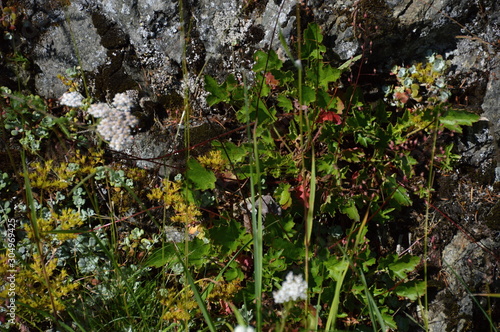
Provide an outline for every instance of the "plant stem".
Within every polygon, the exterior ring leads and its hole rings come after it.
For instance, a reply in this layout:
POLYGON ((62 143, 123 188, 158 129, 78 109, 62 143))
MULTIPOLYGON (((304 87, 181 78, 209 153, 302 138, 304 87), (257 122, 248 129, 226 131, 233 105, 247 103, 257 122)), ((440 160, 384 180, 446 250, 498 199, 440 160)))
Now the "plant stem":
MULTIPOLYGON (((427 290, 428 280, 428 273, 427 275, 428 267, 427 260, 428 240, 429 224, 430 204, 426 204, 426 207, 424 223, 424 256, 424 282, 426 290, 424 296, 424 305, 422 318, 423 318, 425 330, 429 332, 428 309, 428 294, 427 290)), ((430 161, 429 168, 429 173, 427 185, 426 196, 426 201, 430 203, 432 194, 431 193, 433 185, 434 177, 434 160, 435 152, 437 141, 438 123, 440 114, 439 110, 435 110, 435 116, 434 121, 432 126, 433 130, 433 139, 432 144, 430 161)))

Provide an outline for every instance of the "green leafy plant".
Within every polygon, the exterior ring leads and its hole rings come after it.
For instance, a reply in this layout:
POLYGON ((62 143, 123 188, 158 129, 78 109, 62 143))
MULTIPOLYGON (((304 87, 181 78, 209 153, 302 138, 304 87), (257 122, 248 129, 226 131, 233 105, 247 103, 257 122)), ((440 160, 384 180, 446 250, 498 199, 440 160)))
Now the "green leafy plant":
MULTIPOLYGON (((415 135, 423 132, 425 137, 434 131, 446 129, 459 132, 462 125, 470 125, 479 118, 468 112, 449 108, 446 102, 449 95, 443 82, 445 64, 440 57, 432 57, 427 64, 417 64, 409 69, 397 68, 398 85, 389 89, 387 95, 393 97, 387 106, 383 101, 370 104, 364 102, 362 92, 355 87, 341 88, 341 77, 358 58, 336 67, 327 61, 320 28, 311 23, 304 33, 303 43, 296 50, 297 61, 288 51, 289 60, 282 59, 273 51, 255 53, 253 70, 255 74, 254 85, 244 86, 231 75, 221 84, 208 75, 205 80, 206 89, 211 93, 207 100, 211 106, 220 103, 232 105, 236 112, 236 118, 242 123, 253 127, 251 134, 258 139, 238 144, 214 144, 226 157, 232 166, 230 172, 241 181, 248 178, 258 185, 261 192, 272 192, 277 200, 289 209, 289 225, 300 225, 300 218, 313 229, 332 227, 340 220, 347 218, 353 225, 351 230, 345 229, 347 236, 345 245, 336 245, 337 250, 325 250, 323 241, 316 240, 313 244, 315 255, 308 259, 302 254, 309 250, 300 243, 299 238, 309 236, 297 230, 286 237, 276 235, 285 228, 285 219, 277 218, 274 225, 267 222, 264 230, 263 285, 271 285, 277 274, 292 265, 304 266, 310 258, 315 285, 310 295, 313 302, 319 297, 327 302, 333 301, 328 318, 328 328, 334 326, 337 319, 341 319, 344 326, 379 324, 383 331, 387 328, 395 329, 405 318, 395 316, 401 305, 398 298, 414 301, 425 293, 425 283, 415 280, 411 273, 420 261, 417 257, 391 255, 378 258, 370 249, 369 240, 366 236, 369 222, 383 222, 390 219, 394 211, 412 204, 411 188, 419 175, 416 171, 417 161, 413 156, 415 135), (337 283, 334 293, 324 287, 330 279, 337 283), (359 232, 354 245, 348 241, 355 232, 359 232), (439 118, 439 129, 431 126, 435 117, 439 118), (260 173, 252 165, 257 157, 259 161, 260 173), (368 210, 365 219, 361 221, 360 210, 368 210), (415 103, 403 103, 403 95, 415 103), (367 322, 360 317, 371 317, 367 322)), ((436 159, 446 171, 454 157, 448 145, 436 159)))

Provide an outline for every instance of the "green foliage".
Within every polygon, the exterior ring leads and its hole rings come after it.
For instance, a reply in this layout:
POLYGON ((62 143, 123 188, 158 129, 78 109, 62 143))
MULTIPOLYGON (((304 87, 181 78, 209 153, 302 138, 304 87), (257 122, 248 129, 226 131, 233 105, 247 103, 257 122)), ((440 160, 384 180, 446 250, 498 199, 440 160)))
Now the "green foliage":
POLYGON ((2 123, 4 128, 14 137, 19 137, 19 141, 25 149, 32 151, 38 151, 40 148, 40 142, 44 139, 48 137, 55 122, 53 118, 47 114, 47 109, 44 101, 41 97, 32 95, 25 96, 21 93, 13 92, 3 86, 0 90, 0 96, 8 101, 4 109, 4 113, 2 116, 2 123))
POLYGON ((190 158, 192 159, 188 159, 187 164, 186 178, 193 183, 194 189, 200 190, 215 189, 215 184, 216 178, 213 172, 206 170, 197 160, 190 158))
MULTIPOLYGON (((408 69, 400 67, 394 70, 399 84, 388 89, 388 105, 382 101, 367 104, 359 88, 349 87, 340 94, 340 81, 343 75, 358 58, 336 67, 324 59, 326 50, 322 43, 323 38, 318 25, 312 24, 305 30, 300 60, 285 61, 273 51, 254 53, 255 82, 250 86, 242 86, 231 76, 220 85, 211 76, 205 76, 206 88, 211 94, 208 99, 211 106, 220 103, 228 104, 236 110, 237 119, 243 124, 251 124, 257 139, 255 144, 213 143, 232 163, 231 173, 240 180, 256 177, 252 156, 257 151, 262 174, 266 174, 264 181, 256 179, 262 190, 274 190, 276 200, 295 217, 304 218, 303 208, 309 209, 310 182, 304 180, 314 166, 316 192, 314 220, 322 216, 322 227, 335 225, 336 218, 349 219, 356 225, 361 221, 361 211, 369 209, 370 218, 382 222, 391 218, 391 214, 413 203, 411 185, 424 182, 414 170, 418 164, 412 155, 413 150, 421 148, 419 132, 428 135, 434 131, 446 129, 461 132, 461 126, 469 125, 478 120, 477 116, 464 111, 452 109, 445 103, 449 95, 443 80, 446 63, 438 56, 430 58, 428 64, 417 64, 408 69), (433 127, 435 118, 439 117, 438 129, 433 127)), ((413 272, 420 261, 419 257, 390 255, 378 258, 371 250, 366 235, 362 235, 364 246, 347 243, 336 252, 324 251, 318 239, 314 249, 322 253, 311 259, 313 281, 311 288, 311 301, 320 294, 323 301, 339 307, 339 312, 331 311, 328 319, 332 325, 339 317, 344 321, 356 321, 358 326, 371 325, 370 320, 363 321, 361 317, 371 317, 381 325, 395 330, 399 324, 405 324, 405 317, 397 314, 403 304, 399 299, 414 301, 424 294, 424 283, 413 279, 413 272), (326 287, 333 282, 337 282, 335 291, 326 287)), ((296 231, 285 237, 272 233, 276 226, 283 232, 285 217, 280 217, 274 225, 266 222, 263 259, 263 290, 276 279, 277 273, 292 265, 304 265, 304 245, 299 239, 305 234, 296 231)), ((447 146, 439 157, 439 164, 445 170, 455 157, 447 146)), ((292 230, 297 226, 292 221, 292 230)))
MULTIPOLYGON (((353 86, 344 87, 343 80, 360 56, 341 64, 330 62, 319 25, 311 23, 303 34, 302 44, 286 60, 273 51, 256 51, 252 83, 243 86, 232 74, 222 83, 206 75, 207 104, 232 109, 241 125, 248 125, 255 140, 215 141, 211 152, 186 159, 186 171, 174 179, 160 179, 141 170, 114 161, 101 149, 92 147, 92 138, 78 129, 93 128, 85 111, 65 108, 56 117, 44 99, 1 88, 2 106, 1 122, 7 141, 14 142, 27 156, 24 174, 2 169, 0 173, 1 223, 13 217, 20 222, 15 249, 23 270, 18 284, 33 293, 23 292, 22 318, 33 326, 72 322, 82 330, 173 329, 197 330, 204 328, 222 330, 235 322, 230 310, 239 310, 238 321, 254 322, 254 312, 262 330, 337 328, 364 330, 408 328, 410 322, 401 312, 425 293, 425 283, 417 279, 416 269, 421 259, 412 255, 379 254, 370 240, 376 236, 367 230, 373 220, 381 226, 415 199, 412 193, 423 187, 414 151, 427 148, 421 143, 432 133, 445 130, 459 132, 479 119, 476 115, 449 107, 444 74, 446 63, 440 56, 430 57, 428 63, 394 68, 397 86, 387 88, 386 100, 367 104, 360 89, 353 86), (308 297, 304 305, 290 302, 281 307, 272 302, 272 294, 289 270, 301 271, 308 282, 308 297), (26 186, 26 200, 10 198, 26 186), (64 146, 63 153, 49 154, 51 146, 64 146), (249 189, 247 183, 256 184, 259 194, 249 189), (64 144, 71 140, 71 149, 64 144)), ((434 156, 444 172, 455 158, 450 144, 434 156)), ((76 90, 76 81, 65 80, 67 85, 76 90)), ((0 274, 5 277, 7 264, 2 263, 0 274)), ((1 251, 0 259, 3 263, 8 257, 1 251)))

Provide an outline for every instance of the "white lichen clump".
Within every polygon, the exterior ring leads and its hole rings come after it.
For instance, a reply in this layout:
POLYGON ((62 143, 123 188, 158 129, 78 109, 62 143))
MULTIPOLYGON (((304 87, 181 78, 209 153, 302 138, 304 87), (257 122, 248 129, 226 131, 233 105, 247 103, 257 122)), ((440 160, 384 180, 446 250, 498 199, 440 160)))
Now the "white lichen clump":
POLYGON ((284 281, 280 290, 273 292, 273 295, 275 303, 285 303, 291 301, 296 301, 299 299, 305 300, 307 296, 307 283, 303 278, 301 274, 296 276, 291 272, 289 272, 284 281))
POLYGON ((104 139, 109 142, 109 146, 113 149, 118 151, 122 151, 132 143, 133 139, 130 131, 130 127, 138 126, 138 119, 130 113, 131 110, 134 105, 134 100, 126 93, 120 93, 115 95, 111 106, 105 103, 92 104, 88 110, 88 113, 101 120, 97 128, 97 130, 104 139))
POLYGON ((60 100, 60 104, 75 108, 83 106, 83 101, 84 97, 78 92, 66 92, 61 96, 60 100))
POLYGON ((216 12, 213 21, 213 25, 215 29, 216 33, 214 35, 220 38, 222 43, 227 45, 234 46, 238 44, 241 41, 248 35, 248 31, 252 23, 250 20, 244 20, 240 19, 237 15, 239 9, 231 9, 226 11, 216 12))

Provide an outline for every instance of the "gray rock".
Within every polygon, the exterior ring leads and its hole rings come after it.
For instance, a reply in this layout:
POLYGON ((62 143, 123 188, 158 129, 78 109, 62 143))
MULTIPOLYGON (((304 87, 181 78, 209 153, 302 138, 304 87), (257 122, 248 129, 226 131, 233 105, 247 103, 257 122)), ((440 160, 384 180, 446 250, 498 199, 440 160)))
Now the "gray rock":
POLYGON ((442 277, 446 284, 446 288, 440 291, 433 302, 429 304, 429 315, 431 331, 469 331, 473 330, 473 322, 475 314, 481 314, 472 298, 472 294, 483 292, 484 287, 492 282, 491 277, 491 273, 485 271, 491 271, 494 258, 491 253, 481 248, 484 247, 491 251, 496 251, 500 246, 497 238, 493 237, 483 239, 477 243, 471 242, 470 238, 462 232, 458 232, 451 242, 445 248, 442 253, 443 270, 442 277))
POLYGON ((500 139, 500 93, 499 95, 500 87, 500 58, 497 56, 496 66, 492 69, 490 73, 485 95, 482 105, 483 112, 483 116, 489 120, 492 126, 496 140, 500 139))
POLYGON ((42 36, 35 46, 32 56, 35 63, 40 69, 40 73, 35 76, 35 85, 38 94, 46 97, 55 98, 60 97, 63 93, 67 91, 67 87, 57 78, 57 75, 66 75, 66 70, 74 67, 81 66, 83 70, 92 72, 107 61, 106 49, 99 44, 100 37, 93 26, 91 18, 88 14, 81 12, 74 6, 70 6, 64 14, 68 17, 68 21, 62 21, 55 25, 45 33, 42 36))

